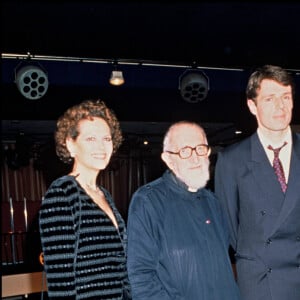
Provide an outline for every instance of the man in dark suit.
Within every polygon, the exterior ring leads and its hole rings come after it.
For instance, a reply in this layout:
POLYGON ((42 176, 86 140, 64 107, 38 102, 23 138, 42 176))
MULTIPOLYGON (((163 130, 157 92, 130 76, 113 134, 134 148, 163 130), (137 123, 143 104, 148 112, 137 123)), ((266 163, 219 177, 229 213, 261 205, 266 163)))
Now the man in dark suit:
POLYGON ((257 131, 247 139, 228 147, 223 151, 219 153, 215 171, 215 191, 220 200, 227 215, 231 233, 231 243, 235 252, 237 272, 237 278, 243 300, 300 300, 300 135, 291 131, 290 124, 292 116, 294 87, 293 80, 288 72, 277 66, 266 65, 258 69, 250 76, 246 90, 247 102, 250 111, 256 118, 258 125, 257 131), (278 148, 280 163, 276 157, 273 167, 274 153, 272 149, 278 148), (278 180, 276 173, 282 165, 284 172, 278 180))

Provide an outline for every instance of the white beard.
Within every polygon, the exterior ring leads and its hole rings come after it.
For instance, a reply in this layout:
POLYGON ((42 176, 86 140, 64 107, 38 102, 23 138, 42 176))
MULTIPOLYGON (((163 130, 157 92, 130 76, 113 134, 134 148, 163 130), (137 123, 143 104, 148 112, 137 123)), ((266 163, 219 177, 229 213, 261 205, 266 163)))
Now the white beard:
POLYGON ((183 176, 186 178, 180 178, 188 187, 190 191, 197 191, 197 190, 205 187, 210 178, 209 166, 210 162, 207 158, 203 163, 201 169, 197 169, 188 172, 193 172, 188 175, 189 176, 183 176))

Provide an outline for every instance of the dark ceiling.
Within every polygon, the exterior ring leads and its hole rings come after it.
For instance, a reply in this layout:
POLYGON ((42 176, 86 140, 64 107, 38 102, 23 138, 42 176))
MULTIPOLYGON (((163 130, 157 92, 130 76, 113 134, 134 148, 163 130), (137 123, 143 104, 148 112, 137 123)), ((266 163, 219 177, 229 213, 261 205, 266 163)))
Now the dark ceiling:
POLYGON ((298 22, 300 13, 300 4, 287 1, 248 2, 240 1, 225 2, 181 1, 166 2, 162 1, 148 1, 144 2, 134 1, 27 1, 3 0, 1 5, 2 48, 3 52, 25 53, 30 52, 34 54, 88 57, 137 59, 176 62, 190 64, 194 61, 205 66, 245 68, 267 63, 279 64, 287 68, 300 68, 299 54, 300 50, 300 27, 298 22))
MULTIPOLYGON (((294 75, 297 86, 296 96, 299 100, 300 76, 300 28, 299 24, 300 4, 289 2, 191 2, 187 1, 161 2, 71 1, 1 1, 1 53, 19 54, 7 60, 2 54, 2 86, 1 90, 2 120, 15 120, 5 124, 2 129, 3 133, 25 130, 32 132, 34 128, 48 133, 51 127, 44 128, 45 123, 41 126, 28 124, 27 120, 48 120, 52 123, 67 107, 88 98, 101 98, 115 111, 126 130, 131 132, 159 134, 164 131, 168 123, 182 119, 190 119, 202 123, 216 143, 230 143, 236 139, 234 131, 238 129, 249 135, 254 129, 255 123, 246 106, 244 92, 248 76, 255 67, 265 64, 277 64, 289 70, 294 75), (26 64, 37 65, 46 70, 49 80, 49 88, 46 95, 38 100, 28 100, 21 95, 16 87, 16 70, 26 64), (209 78, 209 90, 207 98, 197 103, 188 103, 182 99, 179 89, 179 79, 185 69, 197 68, 203 71, 209 78), (109 86, 108 81, 114 60, 119 62, 125 78, 125 84, 120 87, 109 86), (107 63, 95 63, 95 60, 102 60, 107 63), (18 57, 30 53, 26 59, 18 57), (47 59, 35 59, 44 55, 47 59)), ((293 124, 300 124, 300 103, 295 101, 293 124)))

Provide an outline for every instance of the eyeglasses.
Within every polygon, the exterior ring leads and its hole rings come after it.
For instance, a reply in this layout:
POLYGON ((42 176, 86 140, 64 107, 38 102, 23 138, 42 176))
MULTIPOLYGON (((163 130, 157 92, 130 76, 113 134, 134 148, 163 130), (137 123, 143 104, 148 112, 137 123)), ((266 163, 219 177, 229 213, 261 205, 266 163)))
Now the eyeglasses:
POLYGON ((200 144, 195 147, 185 146, 187 147, 182 148, 177 152, 170 151, 166 150, 165 152, 178 155, 181 159, 186 159, 192 156, 192 152, 195 151, 198 156, 205 156, 209 154, 210 150, 210 149, 209 145, 205 144, 200 144))

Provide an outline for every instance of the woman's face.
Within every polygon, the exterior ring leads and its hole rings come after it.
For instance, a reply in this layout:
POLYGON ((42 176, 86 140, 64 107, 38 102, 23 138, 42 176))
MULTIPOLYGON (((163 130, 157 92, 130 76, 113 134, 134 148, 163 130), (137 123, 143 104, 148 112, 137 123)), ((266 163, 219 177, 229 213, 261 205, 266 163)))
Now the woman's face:
POLYGON ((79 134, 75 141, 71 138, 67 139, 67 146, 69 151, 74 159, 74 164, 77 169, 92 169, 97 171, 105 169, 109 162, 113 151, 113 144, 110 129, 107 123, 101 118, 96 117, 92 120, 85 119, 80 121, 78 127, 79 134))

